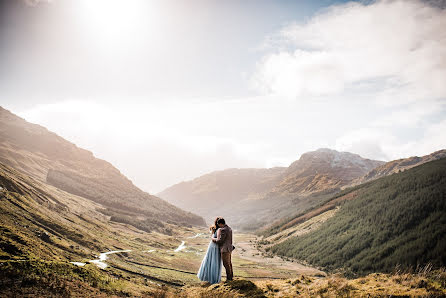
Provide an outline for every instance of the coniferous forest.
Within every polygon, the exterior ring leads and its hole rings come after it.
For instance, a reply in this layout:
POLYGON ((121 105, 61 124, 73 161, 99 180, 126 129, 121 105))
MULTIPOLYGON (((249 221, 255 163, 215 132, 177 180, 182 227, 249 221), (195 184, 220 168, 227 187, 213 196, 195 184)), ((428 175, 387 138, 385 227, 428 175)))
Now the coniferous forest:
POLYGON ((446 159, 440 159, 397 174, 382 178, 350 190, 359 190, 357 197, 353 200, 344 202, 338 212, 324 223, 320 228, 300 237, 293 237, 281 243, 271 247, 271 251, 280 255, 303 260, 311 264, 323 267, 331 271, 341 268, 351 275, 360 275, 372 272, 390 272, 396 268, 407 269, 433 264, 440 266, 446 266, 446 185, 446 159))

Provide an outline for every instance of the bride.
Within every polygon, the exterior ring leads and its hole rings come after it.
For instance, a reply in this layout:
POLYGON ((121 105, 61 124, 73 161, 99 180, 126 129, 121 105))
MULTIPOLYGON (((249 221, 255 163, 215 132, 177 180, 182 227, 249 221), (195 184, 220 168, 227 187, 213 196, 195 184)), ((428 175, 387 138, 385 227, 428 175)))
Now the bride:
MULTIPOLYGON (((207 281, 212 284, 219 283, 221 280, 221 275, 222 263, 220 249, 218 245, 211 240, 208 247, 207 251, 197 275, 201 281, 207 281)), ((212 237, 217 238, 217 231, 218 227, 217 222, 219 220, 219 216, 215 220, 214 225, 210 227, 211 239, 212 237)))

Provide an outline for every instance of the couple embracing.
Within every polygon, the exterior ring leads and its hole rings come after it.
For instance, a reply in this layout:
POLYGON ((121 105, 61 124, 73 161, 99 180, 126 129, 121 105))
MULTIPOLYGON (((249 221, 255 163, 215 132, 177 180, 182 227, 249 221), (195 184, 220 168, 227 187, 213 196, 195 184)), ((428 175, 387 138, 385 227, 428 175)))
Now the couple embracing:
POLYGON ((217 217, 213 226, 210 227, 211 236, 211 240, 207 251, 197 275, 201 281, 207 281, 212 284, 217 283, 221 281, 221 272, 222 262, 226 272, 227 280, 233 280, 233 272, 232 267, 231 254, 235 247, 232 245, 232 230, 226 223, 223 217, 217 217))

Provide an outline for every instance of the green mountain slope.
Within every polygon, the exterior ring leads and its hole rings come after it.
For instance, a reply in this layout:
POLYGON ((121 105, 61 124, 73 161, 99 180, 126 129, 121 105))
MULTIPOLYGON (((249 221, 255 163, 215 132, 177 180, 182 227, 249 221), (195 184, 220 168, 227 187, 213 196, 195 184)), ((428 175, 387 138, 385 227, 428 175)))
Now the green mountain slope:
POLYGON ((385 177, 345 191, 343 197, 354 192, 354 199, 343 201, 339 210, 318 228, 299 237, 292 237, 269 248, 271 252, 284 256, 296 258, 332 270, 343 268, 352 273, 363 274, 378 271, 391 271, 398 265, 405 268, 414 267, 431 263, 435 266, 446 266, 446 159, 440 159, 411 169, 404 172, 385 177))
POLYGON ((113 296, 152 297, 152 291, 157 291, 162 287, 149 281, 170 285, 183 283, 185 279, 190 280, 196 276, 184 275, 180 278, 174 275, 161 274, 153 267, 147 267, 143 273, 137 264, 147 263, 156 267, 174 267, 183 271, 190 268, 190 263, 182 259, 176 260, 175 267, 170 263, 168 251, 173 251, 181 242, 176 238, 197 233, 197 229, 166 223, 159 225, 147 225, 153 231, 149 233, 124 223, 117 223, 101 212, 101 205, 91 200, 71 194, 32 178, 0 162, 0 297, 108 297, 113 296), (114 254, 106 261, 108 266, 105 270, 99 269, 92 260, 98 261, 98 253, 114 251, 130 250, 114 254), (173 236, 166 235, 166 229, 172 232, 173 236))
POLYGON ((75 260, 91 257, 94 253, 108 249, 116 238, 113 225, 109 224, 108 218, 95 209, 100 206, 82 197, 75 196, 35 180, 7 166, 0 163, 0 227, 1 231, 0 238, 0 259, 41 259, 62 261, 75 260))
POLYGON ((204 225, 203 218, 174 206, 159 198, 142 191, 137 187, 117 169, 106 161, 94 157, 92 153, 77 146, 41 126, 30 123, 6 110, 0 107, 0 162, 13 168, 45 184, 49 184, 67 192, 86 198, 102 205, 101 209, 107 215, 118 221, 129 223, 147 230, 151 227, 158 227, 168 221, 188 225, 204 225), (142 222, 135 222, 135 218, 142 222))

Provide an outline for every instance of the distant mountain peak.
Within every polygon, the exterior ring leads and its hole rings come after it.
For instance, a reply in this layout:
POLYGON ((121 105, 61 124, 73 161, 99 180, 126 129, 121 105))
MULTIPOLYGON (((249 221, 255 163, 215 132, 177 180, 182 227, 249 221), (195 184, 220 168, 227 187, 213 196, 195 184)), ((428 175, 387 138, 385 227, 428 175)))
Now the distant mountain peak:
POLYGON ((340 152, 336 150, 327 148, 320 148, 314 151, 307 152, 301 155, 300 159, 294 162, 290 166, 290 171, 303 166, 315 166, 320 165, 324 163, 329 166, 333 168, 342 168, 359 167, 367 171, 369 171, 373 168, 384 163, 384 162, 372 160, 364 158, 357 154, 348 152, 340 152))
POLYGON ((339 151, 334 149, 328 148, 319 148, 319 149, 312 151, 307 152, 301 155, 318 155, 337 156, 343 156, 354 157, 352 156, 358 157, 363 159, 367 159, 360 156, 360 155, 355 153, 344 151, 339 151))

